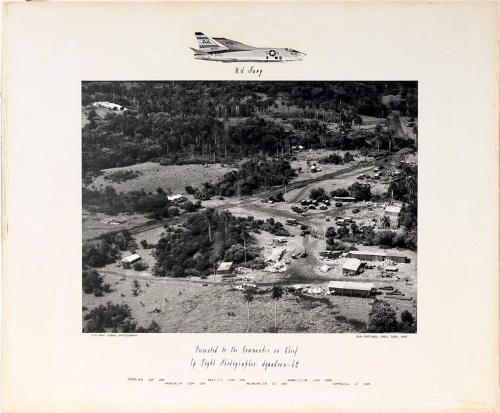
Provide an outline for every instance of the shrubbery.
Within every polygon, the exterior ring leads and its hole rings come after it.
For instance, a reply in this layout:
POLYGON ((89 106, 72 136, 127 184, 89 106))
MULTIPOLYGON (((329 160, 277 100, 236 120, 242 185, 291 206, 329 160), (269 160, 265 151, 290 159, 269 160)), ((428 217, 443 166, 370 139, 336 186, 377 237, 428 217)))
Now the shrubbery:
POLYGON ((371 190, 371 186, 368 184, 363 184, 356 182, 347 188, 348 189, 343 188, 339 188, 334 190, 330 192, 331 197, 351 197, 356 198, 357 201, 366 201, 372 198, 371 190))
POLYGON ((137 326, 137 324, 132 316, 130 307, 126 304, 114 304, 109 302, 105 305, 100 305, 94 308, 84 316, 84 322, 83 333, 104 333, 108 332, 115 333, 157 333, 161 332, 158 324, 154 321, 151 322, 148 327, 137 326))
POLYGON ((102 191, 94 190, 82 188, 82 204, 85 209, 94 212, 102 212, 111 215, 115 215, 119 213, 149 213, 153 214, 157 217, 168 216, 168 208, 171 204, 165 192, 149 193, 143 190, 117 193, 113 187, 109 186, 102 191))
POLYGON ((120 171, 117 171, 109 173, 104 175, 104 179, 107 180, 118 183, 133 179, 141 175, 143 173, 142 172, 135 170, 124 170, 120 171))
POLYGON ((315 188, 311 189, 310 194, 310 199, 312 199, 318 201, 322 201, 328 199, 328 196, 324 188, 318 187, 320 188, 315 188))
POLYGON ((106 292, 110 291, 110 284, 104 284, 102 276, 94 269, 89 269, 82 272, 82 288, 85 294, 92 294, 92 293, 96 296, 102 296, 106 292))
POLYGON ((208 195, 230 196, 241 195, 249 195, 262 188, 270 188, 271 186, 287 184, 296 174, 291 167, 289 162, 283 159, 269 159, 256 157, 242 164, 238 170, 228 172, 221 177, 215 184, 205 183, 204 188, 196 192, 199 198, 208 195))
POLYGON ((100 267, 113 262, 120 257, 120 251, 128 250, 133 250, 137 247, 130 234, 128 231, 124 230, 125 231, 111 232, 104 234, 97 240, 85 242, 82 247, 82 266, 100 267))
POLYGON ((396 317, 396 313, 389 303, 383 300, 375 300, 369 313, 368 332, 378 333, 397 332, 399 328, 399 325, 396 317))
POLYGON ((339 188, 339 189, 332 190, 330 194, 331 194, 331 197, 349 197, 350 195, 349 191, 347 189, 343 188, 339 188))
POLYGON ((354 156, 349 152, 346 152, 343 157, 340 155, 336 153, 330 154, 327 156, 319 160, 319 163, 326 164, 332 164, 337 165, 341 164, 348 163, 354 160, 354 156))
POLYGON ((416 332, 417 326, 413 316, 407 309, 400 314, 401 322, 398 322, 395 310, 393 308, 387 301, 376 299, 373 303, 369 315, 368 332, 377 333, 389 333, 393 332, 414 333, 416 332))
POLYGON ((356 182, 347 188, 347 189, 350 194, 350 196, 354 197, 358 201, 367 201, 371 199, 371 188, 369 184, 362 184, 358 182, 356 182))
POLYGON ((114 262, 119 256, 119 248, 114 245, 110 244, 103 240, 98 240, 91 242, 85 243, 82 248, 82 264, 93 267, 101 267, 107 264, 114 262))
POLYGON ((142 261, 139 261, 133 264, 133 269, 136 271, 143 271, 147 269, 148 267, 148 265, 142 261))

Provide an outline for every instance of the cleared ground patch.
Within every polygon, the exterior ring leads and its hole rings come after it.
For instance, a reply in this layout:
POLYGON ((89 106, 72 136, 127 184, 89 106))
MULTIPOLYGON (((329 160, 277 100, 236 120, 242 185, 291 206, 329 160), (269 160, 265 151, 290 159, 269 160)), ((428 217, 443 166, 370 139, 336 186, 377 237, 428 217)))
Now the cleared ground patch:
POLYGON ((103 170, 103 174, 94 179, 90 187, 102 189, 109 185, 115 188, 117 192, 136 191, 144 189, 147 192, 156 191, 158 187, 176 194, 185 194, 185 187, 189 185, 195 187, 201 186, 203 182, 215 181, 228 172, 234 169, 228 166, 221 166, 221 164, 200 164, 178 165, 163 165, 153 162, 147 162, 125 167, 107 169, 103 170), (125 171, 128 170, 141 172, 141 176, 122 182, 114 182, 104 179, 104 175, 119 171, 125 171))

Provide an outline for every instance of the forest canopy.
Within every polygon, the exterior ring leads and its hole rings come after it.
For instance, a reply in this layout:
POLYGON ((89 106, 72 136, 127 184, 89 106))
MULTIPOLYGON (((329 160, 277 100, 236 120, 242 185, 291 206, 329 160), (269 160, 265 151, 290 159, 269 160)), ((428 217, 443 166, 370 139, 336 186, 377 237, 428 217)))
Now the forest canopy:
POLYGON ((229 158, 256 155, 282 155, 288 153, 294 145, 348 149, 385 145, 391 150, 391 144, 401 148, 409 145, 397 130, 388 130, 389 136, 359 128, 363 122, 362 115, 386 119, 389 125, 393 116, 417 117, 417 82, 268 82, 171 81, 167 82, 82 82, 82 105, 84 113, 82 136, 83 171, 94 173, 102 169, 167 158, 171 162, 214 162, 229 158), (125 106, 126 111, 100 110, 91 105, 100 101, 108 101, 125 106))

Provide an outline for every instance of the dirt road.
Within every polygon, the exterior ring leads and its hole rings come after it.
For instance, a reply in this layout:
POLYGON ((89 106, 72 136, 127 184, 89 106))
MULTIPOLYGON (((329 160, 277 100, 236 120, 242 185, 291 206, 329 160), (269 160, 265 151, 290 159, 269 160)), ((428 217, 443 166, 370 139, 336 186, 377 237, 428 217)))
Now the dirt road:
MULTIPOLYGON (((286 189, 288 191, 307 187, 312 184, 341 177, 345 175, 356 174, 361 170, 375 165, 375 161, 362 161, 357 164, 335 172, 324 174, 314 178, 292 182, 286 185, 286 189)), ((261 191, 257 194, 230 201, 221 205, 214 207, 215 210, 223 210, 237 207, 267 199, 272 196, 284 191, 285 185, 281 185, 268 190, 261 191)), ((133 235, 166 225, 175 225, 183 221, 189 214, 181 215, 183 216, 152 221, 127 229, 133 235)), ((287 218, 291 218, 295 216, 291 214, 286 214, 282 212, 278 213, 275 208, 271 210, 271 216, 280 215, 287 218)), ((100 237, 91 238, 88 240, 94 240, 100 237)), ((290 202, 294 202, 292 199, 290 202)))

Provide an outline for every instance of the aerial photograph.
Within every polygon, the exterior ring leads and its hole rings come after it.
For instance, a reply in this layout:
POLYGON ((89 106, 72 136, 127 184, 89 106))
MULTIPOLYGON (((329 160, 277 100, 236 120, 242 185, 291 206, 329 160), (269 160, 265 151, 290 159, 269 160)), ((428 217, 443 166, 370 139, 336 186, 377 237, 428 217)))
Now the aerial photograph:
POLYGON ((86 81, 81 84, 82 148, 82 333, 297 333, 416 334, 417 328, 418 81, 86 81))

